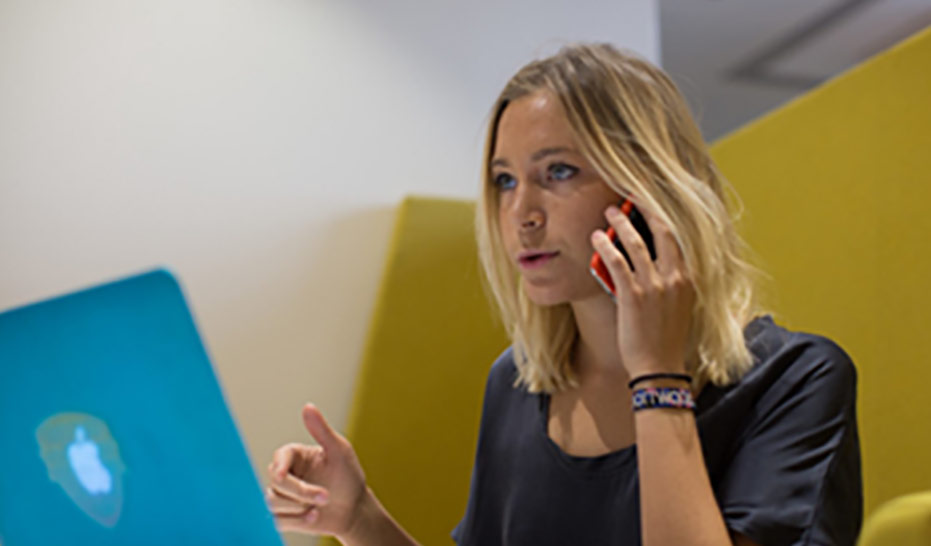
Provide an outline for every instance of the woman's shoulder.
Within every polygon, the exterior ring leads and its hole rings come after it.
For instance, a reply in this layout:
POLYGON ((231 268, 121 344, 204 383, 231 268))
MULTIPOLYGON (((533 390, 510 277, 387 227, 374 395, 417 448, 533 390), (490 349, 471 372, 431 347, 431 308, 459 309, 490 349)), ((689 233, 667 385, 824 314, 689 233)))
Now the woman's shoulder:
POLYGON ((778 407, 793 407, 807 397, 816 395, 828 412, 846 412, 855 403, 857 373, 851 357, 837 342, 826 336, 804 331, 790 329, 775 322, 771 315, 754 318, 745 329, 745 339, 754 359, 752 367, 738 380, 726 386, 705 386, 697 401, 702 414, 713 420, 724 413, 764 415, 778 407))
POLYGON ((751 379, 755 376, 767 376, 771 379, 778 377, 785 381, 792 379, 807 381, 829 378, 841 381, 855 381, 856 371, 852 358, 836 341, 824 335, 798 330, 792 330, 776 323, 771 315, 764 315, 753 320, 746 329, 746 337, 749 348, 754 357, 754 365, 747 374, 747 379, 751 379))
POLYGON ((495 391, 499 392, 504 389, 509 390, 513 388, 518 375, 518 371, 515 361, 513 346, 509 346, 496 358, 491 367, 488 374, 486 389, 487 392, 495 391))
POLYGON ((517 384, 518 373, 513 350, 509 347, 496 358, 489 371, 483 399, 483 414, 481 427, 484 432, 486 440, 494 442, 492 438, 502 439, 519 430, 524 429, 537 418, 541 399, 539 395, 529 393, 523 386, 517 384))

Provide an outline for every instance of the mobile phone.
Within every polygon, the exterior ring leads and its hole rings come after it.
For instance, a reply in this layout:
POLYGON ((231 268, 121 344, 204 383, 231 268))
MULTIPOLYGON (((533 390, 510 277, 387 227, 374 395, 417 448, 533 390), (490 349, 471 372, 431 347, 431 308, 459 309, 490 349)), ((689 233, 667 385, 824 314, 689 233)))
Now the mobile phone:
MULTIPOLYGON (((625 198, 617 205, 621 212, 627 216, 634 227, 643 239, 652 260, 656 261, 656 253, 652 234, 644 217, 629 199, 625 198)), ((604 289, 614 298, 616 294, 615 287, 605 264, 599 254, 595 252, 592 257, 590 265, 590 272, 604 289)), ((613 227, 608 227, 606 233, 626 260, 631 270, 635 270, 633 263, 618 237, 613 227)))

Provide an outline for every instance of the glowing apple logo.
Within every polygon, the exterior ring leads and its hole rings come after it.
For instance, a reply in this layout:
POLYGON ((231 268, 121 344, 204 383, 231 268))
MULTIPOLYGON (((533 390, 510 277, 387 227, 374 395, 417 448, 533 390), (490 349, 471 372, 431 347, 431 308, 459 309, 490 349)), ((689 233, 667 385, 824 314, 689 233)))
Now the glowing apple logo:
POLYGON ((63 413, 50 416, 37 428, 36 433, 40 454, 48 470, 49 478, 60 486, 72 501, 85 513, 103 526, 114 527, 119 520, 123 502, 123 477, 125 466, 121 459, 117 445, 104 421, 90 415, 78 413, 63 413))
POLYGON ((75 439, 68 447, 67 454, 68 460, 73 471, 79 482, 89 494, 94 495, 109 493, 112 486, 112 477, 100 460, 98 446, 93 442, 86 439, 86 433, 82 425, 75 428, 75 439))

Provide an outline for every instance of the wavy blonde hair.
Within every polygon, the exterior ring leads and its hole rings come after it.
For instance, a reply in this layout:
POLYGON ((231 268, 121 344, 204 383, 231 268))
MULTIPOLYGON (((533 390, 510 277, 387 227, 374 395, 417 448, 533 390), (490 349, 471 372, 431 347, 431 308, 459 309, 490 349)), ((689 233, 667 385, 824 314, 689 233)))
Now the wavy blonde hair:
POLYGON ((727 204, 725 189, 730 189, 737 204, 740 200, 714 165, 704 141, 679 90, 664 72, 633 53, 605 44, 578 44, 565 47, 553 56, 527 64, 511 78, 494 104, 487 132, 482 170, 483 184, 476 216, 476 235, 486 288, 498 309, 511 340, 518 372, 517 385, 525 385, 530 392, 554 392, 578 385, 570 357, 579 332, 570 305, 539 306, 530 301, 523 290, 519 273, 504 249, 498 220, 499 194, 492 181, 491 166, 499 120, 510 102, 542 90, 555 94, 564 109, 580 149, 606 183, 621 195, 634 195, 668 225, 683 251, 686 267, 697 291, 686 361, 698 385, 708 381, 721 386, 740 378, 754 363, 744 339, 744 326, 764 311, 758 304, 755 287, 761 272, 741 256, 750 250, 738 235, 727 204))

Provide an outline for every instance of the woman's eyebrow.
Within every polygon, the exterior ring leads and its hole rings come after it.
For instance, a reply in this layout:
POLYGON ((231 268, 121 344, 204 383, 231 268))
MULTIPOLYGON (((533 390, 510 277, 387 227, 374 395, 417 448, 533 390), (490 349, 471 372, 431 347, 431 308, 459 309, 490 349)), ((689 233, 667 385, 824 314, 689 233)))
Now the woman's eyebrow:
MULTIPOLYGON (((567 147, 551 147, 541 149, 535 152, 531 156, 531 160, 535 162, 549 156, 567 152, 570 153, 578 153, 574 149, 567 147)), ((491 161, 490 166, 493 167, 505 167, 509 166, 508 160, 504 158, 496 158, 491 161)))
POLYGON ((551 147, 549 148, 544 148, 534 153, 531 157, 532 161, 538 161, 548 156, 566 152, 575 153, 575 150, 567 147, 551 147))

